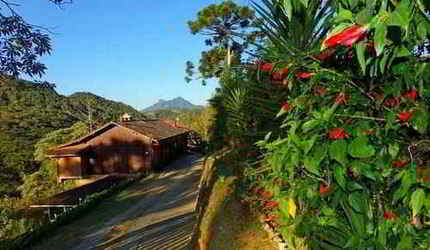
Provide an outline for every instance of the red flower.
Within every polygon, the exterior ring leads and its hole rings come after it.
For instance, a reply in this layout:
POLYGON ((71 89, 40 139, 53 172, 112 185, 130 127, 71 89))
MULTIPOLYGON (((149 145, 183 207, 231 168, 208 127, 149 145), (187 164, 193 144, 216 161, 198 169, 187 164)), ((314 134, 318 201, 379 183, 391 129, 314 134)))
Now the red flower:
POLYGON ((327 91, 326 90, 325 88, 317 86, 317 87, 314 88, 314 95, 317 96, 321 96, 325 95, 327 91))
POLYGON ((271 72, 273 69, 274 65, 271 63, 264 63, 260 65, 260 70, 264 72, 271 72))
POLYGON ((281 72, 282 72, 283 75, 287 75, 289 73, 289 69, 286 67, 284 68, 283 68, 281 72))
POLYGON ((272 75, 272 79, 276 81, 281 81, 283 79, 283 75, 282 72, 273 72, 272 75))
POLYGON ((308 79, 312 77, 315 73, 309 72, 298 72, 297 74, 296 72, 296 77, 299 78, 304 79, 308 79))
POLYGON ((330 131, 329 131, 328 135, 329 139, 336 140, 347 138, 349 137, 343 128, 335 128, 330 131))
POLYGON ((265 215, 264 220, 266 222, 274 221, 278 218, 276 216, 272 215, 265 215))
POLYGON ((336 97, 335 102, 337 104, 347 104, 347 101, 348 97, 344 92, 340 92, 336 97))
POLYGON ((277 207, 279 206, 279 202, 275 201, 268 201, 264 203, 264 206, 268 208, 272 208, 277 207))
POLYGON ((320 195, 324 195, 330 193, 333 189, 331 185, 325 185, 324 183, 320 183, 319 189, 320 195))
POLYGON ((417 92, 415 88, 413 88, 413 89, 403 94, 404 97, 413 101, 415 101, 417 97, 417 92))
POLYGON ((406 166, 408 163, 408 161, 406 160, 399 160, 397 161, 393 161, 392 164, 394 167, 399 168, 406 166))
POLYGON ((334 49, 327 49, 329 50, 325 50, 318 55, 313 57, 314 58, 321 61, 324 61, 332 57, 335 51, 334 49))
POLYGON ((356 24, 353 25, 339 32, 334 34, 330 34, 323 42, 323 48, 329 48, 334 47, 338 45, 342 45, 350 47, 351 46, 364 38, 367 33, 368 29, 369 29, 368 26, 364 26, 356 24))
POLYGON ((394 212, 390 211, 385 211, 383 216, 385 216, 383 217, 387 220, 394 220, 396 218, 396 214, 394 212))
POLYGON ((281 104, 282 111, 283 110, 286 112, 290 111, 294 106, 293 105, 288 103, 289 102, 283 102, 285 103, 281 104))
POLYGON ((409 112, 400 112, 400 113, 396 115, 397 120, 401 122, 407 122, 412 116, 413 115, 409 112))
POLYGON ((430 182, 430 176, 426 176, 422 178, 422 181, 425 182, 430 182))
POLYGON ((384 101, 384 106, 387 107, 394 107, 398 105, 399 103, 399 102, 398 98, 389 98, 384 101))

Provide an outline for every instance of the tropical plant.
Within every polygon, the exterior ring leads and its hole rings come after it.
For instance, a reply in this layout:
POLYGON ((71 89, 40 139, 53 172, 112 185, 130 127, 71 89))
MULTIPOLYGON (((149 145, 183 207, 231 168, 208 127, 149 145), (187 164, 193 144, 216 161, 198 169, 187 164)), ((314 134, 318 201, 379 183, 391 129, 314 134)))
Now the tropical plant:
POLYGON ((288 97, 277 116, 286 135, 275 136, 268 134, 266 138, 258 143, 265 155, 263 164, 258 165, 260 170, 247 172, 252 173, 253 185, 260 186, 259 193, 263 200, 262 206, 270 206, 276 217, 271 217, 288 241, 291 248, 298 242, 304 239, 309 249, 429 249, 430 189, 428 172, 429 130, 428 89, 426 85, 430 76, 430 67, 426 58, 416 51, 419 47, 428 42, 430 30, 427 5, 420 1, 405 0, 399 1, 371 0, 341 1, 264 0, 263 5, 255 4, 256 10, 264 19, 262 28, 269 38, 267 51, 257 66, 262 83, 278 82, 288 97))

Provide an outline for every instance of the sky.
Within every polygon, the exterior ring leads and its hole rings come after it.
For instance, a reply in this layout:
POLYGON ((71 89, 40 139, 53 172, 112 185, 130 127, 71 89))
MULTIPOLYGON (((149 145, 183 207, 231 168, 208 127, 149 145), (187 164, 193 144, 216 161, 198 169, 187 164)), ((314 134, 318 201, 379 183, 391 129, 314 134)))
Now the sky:
MULTIPOLYGON (((67 95, 80 91, 90 92, 115 101, 119 101, 141 109, 153 104, 160 99, 170 99, 180 96, 195 104, 204 105, 217 86, 216 81, 210 81, 207 86, 202 86, 198 80, 187 84, 184 80, 185 74, 185 62, 189 60, 197 63, 202 51, 208 49, 204 44, 205 37, 191 34, 186 24, 188 20, 194 19, 199 10, 210 4, 222 2, 219 0, 167 0, 163 1, 141 0, 73 0, 73 4, 58 8, 47 0, 23 0, 17 10, 29 23, 43 26, 50 29, 53 48, 51 56, 44 56, 41 61, 49 68, 42 79, 55 83, 60 94, 67 95)), ((240 4, 246 4, 247 0, 235 1, 240 4)))

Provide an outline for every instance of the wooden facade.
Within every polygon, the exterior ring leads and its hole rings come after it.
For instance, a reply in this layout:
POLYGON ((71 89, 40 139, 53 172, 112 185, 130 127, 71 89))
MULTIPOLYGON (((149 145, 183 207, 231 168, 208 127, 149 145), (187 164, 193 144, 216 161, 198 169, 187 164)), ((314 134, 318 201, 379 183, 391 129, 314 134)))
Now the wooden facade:
POLYGON ((73 142, 58 147, 50 151, 50 157, 56 160, 57 164, 57 176, 59 181, 70 179, 84 178, 87 176, 113 174, 126 174, 139 172, 158 167, 174 159, 180 154, 186 151, 188 130, 183 128, 179 128, 158 120, 148 120, 144 121, 130 121, 119 123, 112 122, 88 135, 73 142))

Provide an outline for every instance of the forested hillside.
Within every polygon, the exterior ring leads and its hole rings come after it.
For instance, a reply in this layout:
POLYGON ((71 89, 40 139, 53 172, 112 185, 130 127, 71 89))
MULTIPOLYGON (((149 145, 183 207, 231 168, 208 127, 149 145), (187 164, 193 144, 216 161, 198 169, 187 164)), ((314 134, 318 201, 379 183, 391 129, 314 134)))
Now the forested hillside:
POLYGON ((39 165, 33 158, 34 144, 48 133, 60 129, 69 127, 78 121, 83 121, 88 122, 91 113, 91 124, 95 127, 111 120, 117 120, 120 115, 126 112, 136 118, 143 118, 142 114, 130 106, 125 104, 108 100, 90 93, 76 93, 67 97, 59 94, 51 87, 46 85, 20 80, 18 81, 12 80, 0 83, 0 195, 7 194, 13 194, 21 183, 23 175, 31 173, 37 170, 39 165))

